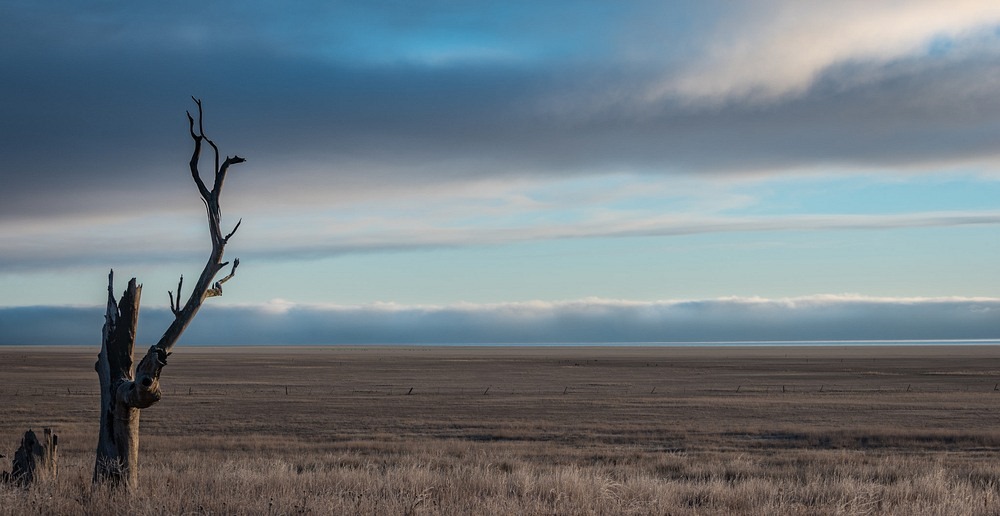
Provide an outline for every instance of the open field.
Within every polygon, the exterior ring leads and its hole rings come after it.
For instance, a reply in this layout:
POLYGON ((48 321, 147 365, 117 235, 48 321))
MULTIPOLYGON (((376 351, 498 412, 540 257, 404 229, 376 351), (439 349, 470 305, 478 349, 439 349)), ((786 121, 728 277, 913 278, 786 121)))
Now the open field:
MULTIPOLYGON (((949 347, 459 348, 443 347, 189 348, 178 346, 163 374, 164 399, 142 413, 141 489, 115 506, 120 514, 836 514, 1000 514, 1000 349, 990 346, 949 347)), ((105 514, 109 499, 122 496, 90 485, 99 399, 94 348, 0 348, 0 453, 11 455, 24 429, 52 426, 60 436, 60 479, 28 491, 0 486, 0 514, 41 513, 105 514)))

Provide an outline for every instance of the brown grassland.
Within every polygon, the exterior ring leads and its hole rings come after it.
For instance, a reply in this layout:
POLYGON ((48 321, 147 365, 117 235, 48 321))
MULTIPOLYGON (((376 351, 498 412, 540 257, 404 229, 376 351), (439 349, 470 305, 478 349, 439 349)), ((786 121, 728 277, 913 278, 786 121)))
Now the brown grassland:
POLYGON ((163 372, 164 399, 142 413, 140 488, 130 495, 91 485, 99 399, 94 348, 0 348, 0 451, 4 468, 25 429, 52 426, 60 436, 59 478, 27 489, 0 485, 0 514, 975 514, 1000 514, 1000 349, 990 346, 936 347, 654 347, 466 348, 430 347, 199 348, 179 346, 163 372))

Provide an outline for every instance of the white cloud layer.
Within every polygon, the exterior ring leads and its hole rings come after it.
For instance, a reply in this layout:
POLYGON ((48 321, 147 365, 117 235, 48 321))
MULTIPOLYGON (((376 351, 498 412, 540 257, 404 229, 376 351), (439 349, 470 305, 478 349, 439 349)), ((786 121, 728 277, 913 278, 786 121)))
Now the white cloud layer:
MULTIPOLYGON (((420 306, 381 304, 359 306, 305 305, 280 300, 266 305, 218 307, 206 306, 181 340, 184 345, 216 345, 425 344, 583 344, 669 342, 699 342, 996 339, 1000 338, 1000 298, 875 298, 856 295, 826 295, 787 299, 733 298, 693 301, 640 302, 621 300, 585 299, 576 301, 420 306)), ((0 309, 0 345, 62 344, 66 345, 99 344, 102 315, 101 308, 21 307, 0 309)), ((172 315, 165 308, 146 308, 139 323, 139 344, 154 343, 172 315)))

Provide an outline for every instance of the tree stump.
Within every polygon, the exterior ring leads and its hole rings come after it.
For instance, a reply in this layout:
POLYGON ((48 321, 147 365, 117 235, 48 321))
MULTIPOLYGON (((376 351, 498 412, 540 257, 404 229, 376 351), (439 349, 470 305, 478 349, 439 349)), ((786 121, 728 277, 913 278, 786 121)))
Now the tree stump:
POLYGON ((56 478, 57 472, 57 454, 58 436, 46 427, 43 431, 43 439, 39 440, 35 433, 30 429, 26 431, 19 447, 14 455, 12 472, 3 474, 4 479, 10 482, 21 484, 26 487, 37 481, 56 478))

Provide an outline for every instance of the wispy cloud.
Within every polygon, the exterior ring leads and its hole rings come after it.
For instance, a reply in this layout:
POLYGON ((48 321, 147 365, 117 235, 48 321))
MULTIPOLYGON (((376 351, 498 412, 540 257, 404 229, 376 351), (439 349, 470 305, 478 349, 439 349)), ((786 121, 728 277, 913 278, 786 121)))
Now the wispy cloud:
MULTIPOLYGON (((751 182, 746 190, 731 185, 712 189, 700 183, 652 181, 626 177, 546 182, 482 183, 465 188, 417 192, 331 206, 314 205, 306 212, 279 204, 255 209, 243 201, 229 213, 251 212, 231 249, 244 258, 303 260, 347 254, 442 248, 470 248, 552 240, 643 237, 664 237, 718 233, 812 232, 979 226, 1000 224, 1000 210, 935 210, 910 212, 840 213, 758 213, 767 200, 756 196, 751 182)), ((174 262, 202 256, 205 244, 198 208, 190 205, 186 211, 153 211, 141 216, 120 215, 82 218, 78 220, 0 221, 0 265, 9 270, 32 270, 94 264, 174 262)))

